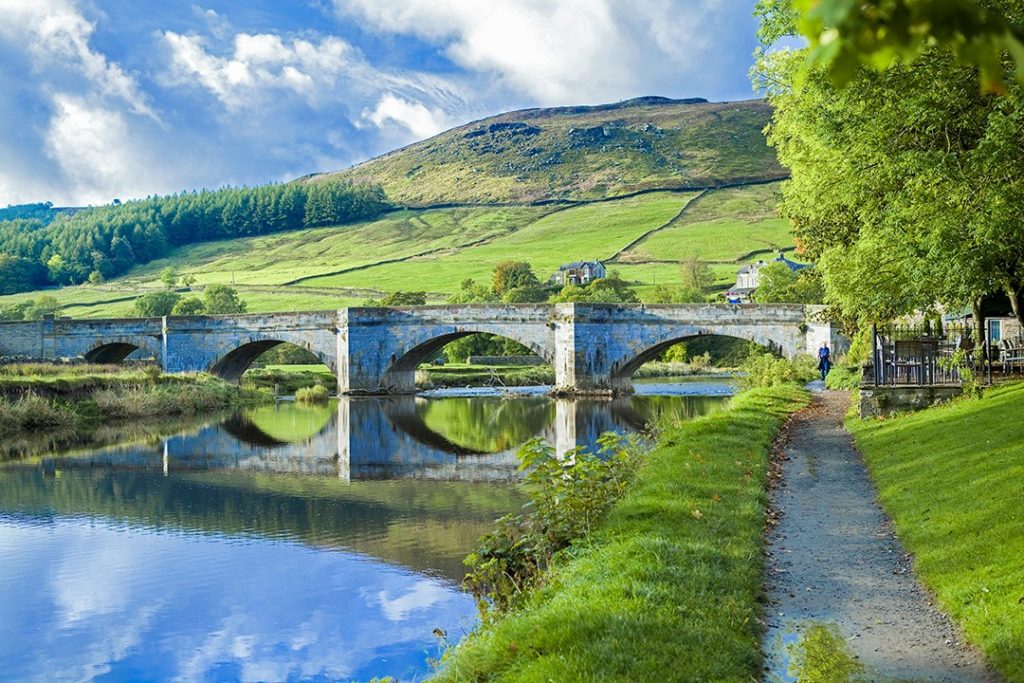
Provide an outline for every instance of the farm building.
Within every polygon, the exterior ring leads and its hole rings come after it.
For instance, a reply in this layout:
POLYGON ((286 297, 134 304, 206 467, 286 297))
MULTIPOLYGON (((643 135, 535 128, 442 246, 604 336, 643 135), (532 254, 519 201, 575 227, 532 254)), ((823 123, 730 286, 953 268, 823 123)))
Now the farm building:
POLYGON ((606 277, 606 270, 604 264, 598 261, 575 261, 561 265, 556 273, 549 279, 552 283, 562 286, 569 284, 580 286, 589 284, 594 280, 606 277))

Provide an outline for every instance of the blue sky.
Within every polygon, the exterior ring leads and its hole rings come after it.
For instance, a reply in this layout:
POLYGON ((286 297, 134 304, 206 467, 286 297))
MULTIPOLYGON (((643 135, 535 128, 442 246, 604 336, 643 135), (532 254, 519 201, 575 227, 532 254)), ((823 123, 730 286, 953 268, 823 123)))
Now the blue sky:
POLYGON ((733 100, 753 97, 747 74, 755 44, 752 0, 213 0, 0 0, 0 195, 0 205, 49 200, 58 205, 94 204, 197 188, 284 181, 310 172, 337 170, 459 124, 515 108, 609 102, 645 95, 733 100))

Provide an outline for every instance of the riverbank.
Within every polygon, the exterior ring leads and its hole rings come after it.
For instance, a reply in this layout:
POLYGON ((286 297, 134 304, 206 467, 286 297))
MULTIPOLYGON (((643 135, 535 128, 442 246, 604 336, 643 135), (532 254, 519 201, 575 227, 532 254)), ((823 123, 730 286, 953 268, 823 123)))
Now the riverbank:
MULTIPOLYGON (((450 363, 442 366, 423 365, 416 372, 416 385, 418 389, 456 388, 473 387, 552 386, 555 382, 555 372, 551 366, 485 365, 458 363, 450 363)), ((250 388, 263 388, 276 391, 278 395, 294 395, 299 389, 321 385, 334 392, 337 379, 328 367, 321 365, 271 365, 247 371, 243 378, 243 386, 250 388)), ((635 373, 634 378, 704 376, 725 378, 735 376, 733 371, 683 363, 656 363, 647 363, 635 373)))
POLYGON ((663 430, 627 494, 613 507, 606 522, 585 540, 564 551, 540 589, 531 595, 521 609, 483 625, 447 654, 437 681, 476 680, 752 680, 761 674, 759 597, 762 591, 762 532, 765 524, 764 491, 772 440, 789 414, 807 403, 807 393, 792 386, 752 390, 734 398, 728 409, 663 430))
POLYGON ((854 435, 878 489, 881 504, 893 520, 897 535, 914 558, 914 569, 942 607, 1010 683, 1024 683, 1024 532, 1024 419, 1024 381, 991 389, 979 400, 964 400, 887 420, 847 419, 847 427, 854 435))
POLYGON ((81 436, 95 430, 101 423, 123 420, 200 414, 260 402, 267 399, 267 394, 238 387, 207 374, 164 375, 154 368, 124 368, 120 366, 27 364, 0 366, 0 434, 4 442, 0 456, 20 442, 35 443, 37 435, 46 435, 52 443, 82 442, 81 436))

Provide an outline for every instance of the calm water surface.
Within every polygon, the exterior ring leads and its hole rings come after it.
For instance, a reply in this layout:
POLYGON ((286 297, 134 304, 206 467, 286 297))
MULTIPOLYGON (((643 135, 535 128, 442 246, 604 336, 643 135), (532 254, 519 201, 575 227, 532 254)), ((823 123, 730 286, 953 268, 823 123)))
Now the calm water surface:
POLYGON ((407 682, 427 678, 441 645, 432 630, 441 628, 454 643, 476 624, 474 600, 459 589, 463 558, 498 516, 519 508, 523 499, 516 487, 516 448, 538 435, 563 448, 592 444, 603 430, 634 431, 661 417, 688 418, 715 409, 732 390, 731 382, 641 382, 634 397, 609 401, 556 401, 531 390, 515 396, 482 395, 347 399, 316 409, 281 403, 220 418, 168 437, 153 437, 109 448, 0 460, 0 679, 7 681, 284 680, 365 680, 386 674, 407 682))

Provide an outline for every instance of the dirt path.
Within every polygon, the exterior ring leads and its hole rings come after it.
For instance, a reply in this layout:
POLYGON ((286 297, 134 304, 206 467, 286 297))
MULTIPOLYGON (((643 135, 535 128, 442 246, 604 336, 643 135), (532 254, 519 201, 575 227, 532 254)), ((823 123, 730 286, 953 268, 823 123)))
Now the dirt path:
POLYGON ((849 434, 842 428, 842 418, 849 404, 848 393, 827 391, 815 394, 813 405, 796 415, 783 437, 782 479, 772 496, 773 507, 782 517, 768 538, 768 590, 765 681, 796 680, 786 675, 789 644, 795 642, 800 628, 814 622, 836 625, 868 672, 871 680, 907 679, 917 681, 998 681, 974 650, 963 645, 961 633, 935 607, 911 571, 910 560, 892 533, 888 520, 876 502, 876 492, 849 434))

